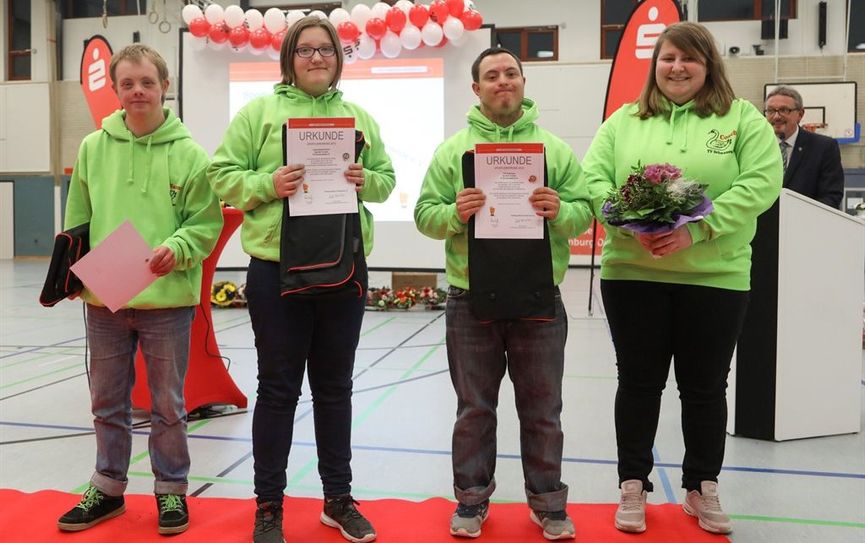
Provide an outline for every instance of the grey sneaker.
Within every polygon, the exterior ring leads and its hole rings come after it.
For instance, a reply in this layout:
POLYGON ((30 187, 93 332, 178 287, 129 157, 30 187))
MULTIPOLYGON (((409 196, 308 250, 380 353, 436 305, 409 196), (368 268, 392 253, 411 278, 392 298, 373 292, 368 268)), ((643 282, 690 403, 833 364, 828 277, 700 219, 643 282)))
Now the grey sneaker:
POLYGON ((621 487, 621 495, 619 505, 615 515, 615 527, 620 530, 625 532, 640 533, 646 530, 645 512, 647 493, 643 488, 643 483, 639 480, 627 480, 622 482, 621 487))
POLYGON ((72 509, 63 515, 58 521, 58 528, 63 531, 80 531, 85 530, 103 521, 116 517, 125 511, 125 504, 123 496, 109 496, 93 486, 89 486, 78 504, 72 509))
POLYGON ((575 528, 573 522, 567 514, 565 510, 556 511, 552 512, 531 510, 530 518, 533 522, 542 527, 544 537, 549 540, 570 539, 575 538, 575 528))
POLYGON ((694 490, 688 492, 683 508, 687 514, 698 518, 698 523, 701 528, 711 533, 726 534, 732 532, 732 525, 729 517, 722 511, 717 490, 717 483, 712 481, 701 481, 701 491, 694 490))
POLYGON ((450 534, 454 536, 463 537, 476 538, 481 535, 481 526, 485 521, 489 514, 489 500, 486 500, 481 503, 476 505, 467 505, 459 503, 451 519, 450 526, 450 534))
POLYGON ((285 543, 282 526, 283 514, 282 502, 264 502, 257 505, 253 538, 253 543, 285 543))
POLYGON ((367 543, 376 540, 376 532, 370 523, 356 508, 357 503, 350 495, 346 494, 338 497, 325 499, 324 507, 319 520, 327 526, 339 529, 344 538, 355 543, 367 543))

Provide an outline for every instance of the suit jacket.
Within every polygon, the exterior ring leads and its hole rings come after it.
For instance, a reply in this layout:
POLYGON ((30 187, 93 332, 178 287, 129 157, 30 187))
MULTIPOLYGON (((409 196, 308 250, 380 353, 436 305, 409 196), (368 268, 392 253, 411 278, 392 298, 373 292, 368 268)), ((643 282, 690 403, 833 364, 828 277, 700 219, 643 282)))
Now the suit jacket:
POLYGON ((809 197, 836 209, 840 207, 844 189, 844 174, 841 161, 839 145, 833 138, 810 132, 800 127, 795 146, 792 150, 783 182, 784 187, 809 197))

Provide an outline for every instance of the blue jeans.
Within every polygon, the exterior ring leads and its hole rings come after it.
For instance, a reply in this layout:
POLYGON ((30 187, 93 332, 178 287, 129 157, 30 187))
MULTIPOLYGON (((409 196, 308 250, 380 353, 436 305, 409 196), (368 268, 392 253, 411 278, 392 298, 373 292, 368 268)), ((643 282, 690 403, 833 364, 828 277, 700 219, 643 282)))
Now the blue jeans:
POLYGON ((105 307, 87 305, 87 327, 90 356, 91 401, 97 445, 96 469, 90 483, 109 496, 121 496, 126 488, 132 441, 131 392, 135 378, 134 360, 139 343, 145 360, 152 405, 150 433, 148 447, 157 494, 187 494, 190 460, 187 443, 184 385, 188 362, 191 323, 194 313, 194 307, 159 309, 122 309, 113 314, 105 307))
POLYGON ((356 350, 364 313, 365 298, 325 299, 320 297, 280 296, 279 263, 252 258, 249 266, 246 292, 258 359, 258 387, 252 427, 254 467, 254 486, 258 502, 282 501, 287 482, 286 469, 293 436, 294 417, 306 369, 312 395, 314 424, 319 470, 325 497, 332 497, 350 493, 352 476, 350 464, 351 457, 352 377, 356 350))
POLYGON ((516 407, 520 423, 521 456, 528 504, 535 511, 558 511, 566 508, 568 488, 561 480, 563 434, 561 429, 562 387, 567 320, 560 296, 556 295, 556 318, 551 321, 522 320, 478 321, 471 312, 467 290, 450 287, 446 308, 446 340, 450 372, 458 403, 452 446, 455 496, 460 503, 473 506, 489 499, 495 489, 497 408, 500 385, 506 370, 514 386, 516 407))

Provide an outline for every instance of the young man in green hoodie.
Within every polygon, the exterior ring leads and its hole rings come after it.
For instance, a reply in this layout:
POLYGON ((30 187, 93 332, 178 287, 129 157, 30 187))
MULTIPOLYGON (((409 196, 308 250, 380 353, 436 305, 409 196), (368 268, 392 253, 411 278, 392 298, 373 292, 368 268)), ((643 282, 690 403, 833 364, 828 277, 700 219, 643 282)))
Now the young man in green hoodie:
POLYGON ((149 266, 158 279, 114 314, 88 289, 81 294, 87 309, 87 335, 90 352, 90 387, 97 447, 96 469, 80 503, 60 518, 57 526, 64 531, 80 531, 123 513, 132 440, 131 393, 135 375, 134 360, 138 345, 144 354, 152 403, 149 455, 154 473, 160 535, 179 533, 188 529, 189 519, 185 498, 190 460, 187 446, 184 383, 187 368, 191 323, 200 295, 202 271, 201 264, 214 247, 223 223, 219 202, 211 190, 206 175, 209 158, 172 111, 162 106, 169 83, 166 62, 156 51, 144 45, 130 45, 113 56, 109 73, 123 108, 104 118, 102 128, 88 135, 82 143, 72 175, 65 217, 66 229, 90 222, 90 247, 96 247, 127 219, 154 249, 149 266))
MULTIPOLYGON (((524 98, 525 79, 519 59, 506 49, 492 48, 481 53, 472 66, 472 89, 481 102, 468 112, 468 126, 441 144, 435 153, 423 183, 414 214, 418 230, 432 238, 445 240, 447 278, 450 286, 446 312, 446 338, 450 371, 459 403, 453 437, 454 492, 459 503, 449 525, 452 536, 478 537, 489 512, 489 498, 495 489, 496 411, 500 383, 507 370, 513 383, 520 422, 521 453, 531 520, 541 526, 547 539, 574 538, 574 526, 566 511, 568 486, 561 482, 563 436, 560 423, 564 349, 567 333, 567 319, 557 286, 563 279, 569 260, 568 239, 586 230, 592 217, 585 186, 580 181, 580 166, 569 145, 537 125, 538 111, 533 101, 524 98), (545 218, 545 239, 528 251, 538 259, 519 252, 522 240, 503 240, 508 269, 549 287, 548 319, 477 317, 471 300, 498 280, 487 272, 477 275, 484 262, 475 262, 470 286, 470 248, 476 243, 469 219, 483 207, 486 197, 479 188, 464 188, 463 154, 484 142, 521 142, 544 143, 546 162, 547 186, 536 188, 528 199, 538 216, 545 218)), ((510 295, 522 287, 520 278, 508 284, 497 283, 507 313, 522 303, 510 295)))

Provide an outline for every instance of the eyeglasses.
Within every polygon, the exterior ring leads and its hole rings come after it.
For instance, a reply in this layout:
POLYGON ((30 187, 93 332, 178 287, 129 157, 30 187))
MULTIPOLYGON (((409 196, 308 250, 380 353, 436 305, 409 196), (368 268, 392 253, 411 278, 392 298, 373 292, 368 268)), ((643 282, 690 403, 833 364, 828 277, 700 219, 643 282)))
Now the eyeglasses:
POLYGON ((773 108, 766 108, 763 113, 768 117, 777 114, 784 116, 786 116, 795 111, 799 111, 799 108, 792 108, 782 107, 777 109, 773 108))
POLYGON ((333 57, 336 53, 336 48, 332 46, 323 46, 318 48, 310 47, 299 47, 295 49, 295 54, 301 58, 311 58, 317 51, 321 57, 333 57))

